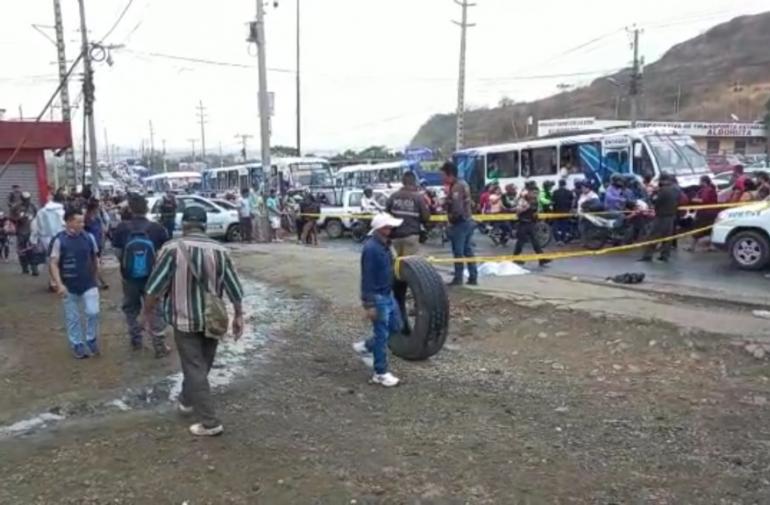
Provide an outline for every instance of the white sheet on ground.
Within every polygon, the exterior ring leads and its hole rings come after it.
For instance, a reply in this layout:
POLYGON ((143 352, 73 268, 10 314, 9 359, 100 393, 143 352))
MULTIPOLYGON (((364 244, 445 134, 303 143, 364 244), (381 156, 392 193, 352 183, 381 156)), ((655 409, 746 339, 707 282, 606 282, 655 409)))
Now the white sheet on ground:
POLYGON ((510 262, 502 262, 496 263, 481 263, 478 268, 479 277, 509 276, 524 275, 529 274, 530 271, 520 266, 510 262))

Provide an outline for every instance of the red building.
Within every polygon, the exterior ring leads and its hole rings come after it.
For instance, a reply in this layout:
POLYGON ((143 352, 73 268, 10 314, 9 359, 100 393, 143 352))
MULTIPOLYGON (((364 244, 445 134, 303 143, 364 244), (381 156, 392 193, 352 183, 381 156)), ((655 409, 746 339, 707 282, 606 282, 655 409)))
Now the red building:
POLYGON ((22 191, 30 192, 33 196, 33 201, 44 204, 48 195, 48 184, 45 151, 50 150, 58 151, 72 146, 71 128, 69 123, 58 122, 0 121, 0 209, 5 210, 8 195, 13 185, 19 185, 22 191), (10 161, 4 174, 1 169, 10 161))

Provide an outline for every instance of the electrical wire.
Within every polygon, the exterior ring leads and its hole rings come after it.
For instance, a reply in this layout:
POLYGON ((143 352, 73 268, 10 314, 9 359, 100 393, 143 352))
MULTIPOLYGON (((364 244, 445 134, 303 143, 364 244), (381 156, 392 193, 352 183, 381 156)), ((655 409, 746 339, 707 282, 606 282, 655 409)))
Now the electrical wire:
POLYGON ((100 40, 99 44, 102 44, 115 30, 120 24, 128 11, 133 4, 134 0, 128 0, 128 1, 124 8, 112 26, 104 36, 100 40))

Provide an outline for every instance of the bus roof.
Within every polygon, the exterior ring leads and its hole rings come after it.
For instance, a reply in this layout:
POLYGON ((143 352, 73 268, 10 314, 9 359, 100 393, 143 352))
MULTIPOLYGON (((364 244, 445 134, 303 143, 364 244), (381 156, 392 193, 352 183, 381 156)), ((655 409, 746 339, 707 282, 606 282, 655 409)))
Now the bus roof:
POLYGON ((150 181, 170 179, 195 178, 201 178, 201 173, 197 172, 187 171, 179 171, 177 172, 171 172, 160 174, 153 175, 145 178, 144 179, 145 182, 150 181))
POLYGON ((405 160, 401 160, 399 161, 382 163, 372 164, 363 164, 344 167, 337 171, 337 175, 349 173, 373 171, 393 169, 407 167, 411 166, 410 162, 405 160))
POLYGON ((281 157, 279 158, 272 158, 271 163, 277 165, 286 165, 308 163, 323 163, 328 164, 329 162, 327 159, 314 157, 281 157))
POLYGON ((224 172, 228 172, 234 170, 257 168, 262 168, 262 163, 249 163, 251 164, 231 165, 232 166, 214 168, 203 170, 208 174, 216 174, 224 172))

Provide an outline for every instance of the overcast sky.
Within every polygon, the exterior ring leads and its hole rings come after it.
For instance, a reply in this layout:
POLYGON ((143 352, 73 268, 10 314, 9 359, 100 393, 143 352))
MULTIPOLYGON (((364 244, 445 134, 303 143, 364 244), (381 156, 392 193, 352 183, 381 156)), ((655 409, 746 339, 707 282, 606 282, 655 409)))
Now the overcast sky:
MULTIPOLYGON (((402 149, 431 114, 454 111, 460 30, 450 20, 459 19, 460 9, 452 0, 302 0, 303 150, 330 150, 381 144, 402 149)), ((188 139, 200 137, 195 108, 201 99, 207 108, 207 148, 217 151, 220 141, 227 153, 237 150, 236 133, 254 134, 251 147, 258 147, 257 79, 255 48, 246 43, 247 22, 255 16, 254 0, 133 0, 127 14, 105 43, 125 44, 126 49, 113 53, 114 65, 96 64, 96 116, 100 145, 106 127, 111 144, 139 148, 142 139, 149 139, 149 119, 153 119, 157 149, 165 138, 170 150, 190 149, 188 139), (217 66, 152 56, 148 52, 239 64, 247 67, 217 66)), ((644 2, 613 0, 538 0, 477 0, 468 17, 477 26, 469 30, 467 100, 469 106, 495 105, 504 95, 520 102, 553 94, 558 84, 582 85, 605 72, 617 70, 630 62, 629 38, 623 27, 637 23, 645 28, 640 47, 648 63, 660 57, 666 49, 734 16, 768 10, 768 0, 648 0, 644 2), (571 50, 598 37, 597 41, 579 50, 571 50), (583 71, 591 75, 568 76, 583 71)), ((0 34, 0 108, 7 108, 6 118, 16 117, 21 104, 25 116, 36 116, 57 84, 56 49, 32 24, 47 25, 41 30, 54 37, 52 0, 3 0, 3 24, 0 34)), ((295 20, 297 0, 279 0, 279 7, 267 9, 267 45, 270 89, 276 93, 273 144, 295 145, 295 20)), ((90 38, 100 40, 115 22, 129 0, 86 0, 90 38)), ((77 54, 79 44, 77 0, 62 0, 68 57, 77 54)), ((73 128, 78 139, 83 109, 76 113, 73 128)), ((80 93, 79 81, 70 86, 73 102, 80 93)))

